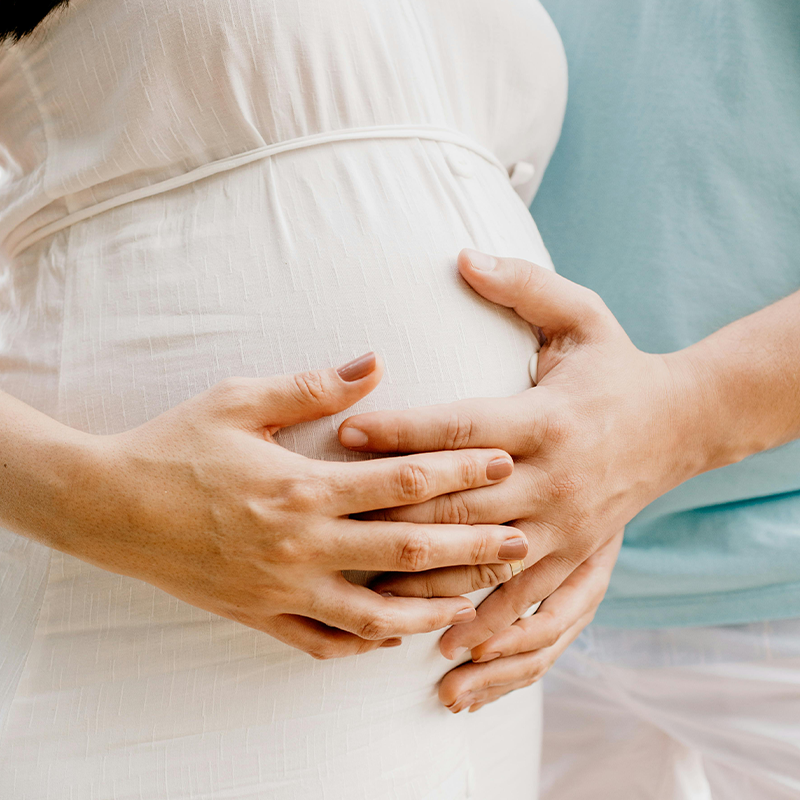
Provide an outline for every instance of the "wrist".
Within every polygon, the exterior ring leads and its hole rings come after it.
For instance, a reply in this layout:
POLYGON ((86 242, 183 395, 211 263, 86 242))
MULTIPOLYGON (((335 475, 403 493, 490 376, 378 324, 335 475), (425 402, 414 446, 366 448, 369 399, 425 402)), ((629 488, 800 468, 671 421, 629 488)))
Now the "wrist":
POLYGON ((17 533, 51 547, 67 551, 71 531, 78 520, 78 505, 85 488, 98 438, 68 427, 8 396, 3 396, 0 432, 1 468, 3 480, 0 501, 0 523, 17 533))
POLYGON ((676 422, 674 426, 675 441, 674 446, 684 452, 684 475, 681 482, 704 472, 723 467, 741 460, 752 453, 746 443, 734 437, 729 410, 725 404, 725 382, 715 360, 701 344, 663 356, 670 372, 672 381, 672 392, 670 400, 676 422))
POLYGON ((107 501, 101 501, 101 486, 108 476, 108 470, 101 455, 103 441, 106 437, 90 435, 68 428, 60 436, 48 443, 47 450, 50 466, 43 480, 43 493, 45 514, 38 527, 41 532, 40 541, 55 549, 80 557, 84 547, 85 530, 92 528, 99 509, 107 501))

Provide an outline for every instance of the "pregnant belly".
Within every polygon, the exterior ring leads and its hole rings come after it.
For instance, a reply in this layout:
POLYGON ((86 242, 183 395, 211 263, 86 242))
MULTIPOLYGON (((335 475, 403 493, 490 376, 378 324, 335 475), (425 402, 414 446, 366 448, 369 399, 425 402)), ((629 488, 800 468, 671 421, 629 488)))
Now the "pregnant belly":
MULTIPOLYGON (((550 263, 534 223, 498 169, 469 151, 438 143, 381 141, 332 144, 254 164, 108 212, 71 229, 68 242, 58 414, 69 425, 96 433, 113 433, 139 424, 229 375, 264 376, 338 364, 372 348, 385 358, 386 375, 380 387, 355 407, 356 411, 444 402, 471 396, 503 396, 531 386, 526 367, 535 342, 526 324, 475 295, 456 273, 455 256, 465 246, 550 263)), ((355 659, 318 663, 265 635, 186 605, 139 581, 117 576, 55 553, 34 644, 9 721, 7 757, 35 797, 43 745, 39 731, 48 730, 49 756, 81 786, 94 765, 119 761, 114 797, 157 796, 160 762, 172 760, 193 773, 200 787, 228 785, 226 776, 208 772, 221 753, 236 753, 238 797, 288 797, 351 796, 344 787, 362 787, 376 797, 463 797, 469 730, 436 703, 436 683, 452 665, 437 654, 438 634, 408 638, 402 647, 355 659), (365 753, 378 760, 365 775, 365 753)), ((342 414, 281 432, 282 444, 307 456, 331 459, 357 458, 340 447, 334 436, 342 414)), ((517 698, 492 736, 499 749, 532 748, 536 725, 535 700, 517 698)))

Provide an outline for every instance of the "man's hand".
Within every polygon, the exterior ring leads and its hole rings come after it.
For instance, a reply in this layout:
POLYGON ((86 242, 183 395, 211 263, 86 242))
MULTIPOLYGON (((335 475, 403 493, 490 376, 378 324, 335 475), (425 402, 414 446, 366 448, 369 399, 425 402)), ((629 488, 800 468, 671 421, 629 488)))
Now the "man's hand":
POLYGON ((471 623, 450 628, 443 637, 443 646, 456 653, 464 652, 462 643, 474 640, 474 629, 479 631, 478 637, 494 630, 492 637, 471 649, 472 662, 456 667, 443 678, 439 690, 439 700, 455 714, 468 707, 471 712, 513 690, 527 686, 539 680, 592 620, 606 592, 622 541, 621 531, 581 565, 539 607, 534 615, 520 619, 509 627, 504 622, 525 607, 527 592, 525 573, 500 587, 479 606, 477 619, 471 623))
MULTIPOLYGON (((702 428, 690 388, 698 385, 693 364, 679 353, 666 356, 643 353, 635 347, 598 295, 532 263, 463 251, 458 258, 461 274, 481 296, 514 310, 543 333, 545 341, 539 356, 538 386, 513 397, 471 400, 410 410, 367 413, 344 420, 338 434, 343 445, 362 452, 417 452, 498 446, 515 457, 515 474, 502 484, 439 496, 425 503, 368 514, 367 518, 424 522, 480 524, 512 522, 527 534, 530 544, 525 573, 513 579, 515 601, 487 625, 482 614, 470 627, 470 636, 444 637, 441 651, 451 659, 459 648, 473 648, 497 631, 515 622, 529 606, 548 597, 590 556, 617 534, 634 515, 653 499, 705 468, 702 428)), ((423 597, 455 595, 509 580, 512 571, 508 564, 444 568, 413 575, 390 574, 381 578, 374 588, 395 594, 423 597)))

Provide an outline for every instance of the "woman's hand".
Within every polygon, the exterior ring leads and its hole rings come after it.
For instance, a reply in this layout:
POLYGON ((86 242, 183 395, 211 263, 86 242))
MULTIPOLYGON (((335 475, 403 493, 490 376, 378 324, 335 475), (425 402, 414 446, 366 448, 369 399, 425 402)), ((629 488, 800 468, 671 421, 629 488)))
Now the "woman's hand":
MULTIPOLYGON (((619 532, 575 570, 539 607, 534 615, 520 619, 509 627, 504 621, 526 605, 525 572, 492 593, 478 608, 478 617, 486 630, 498 630, 492 637, 472 649, 472 661, 450 671, 442 680, 439 690, 439 700, 455 714, 468 707, 473 712, 513 690, 531 685, 542 677, 593 618, 606 592, 622 541, 622 532, 619 532)), ((474 622, 464 626, 454 626, 445 633, 446 647, 457 653, 465 652, 461 641, 470 641, 471 635, 461 636, 462 629, 470 627, 474 622)))
POLYGON ((380 382, 381 367, 372 353, 344 367, 266 379, 228 379, 130 432, 104 437, 89 436, 64 427, 7 396, 0 398, 0 429, 4 485, 0 517, 14 529, 107 570, 142 579, 187 602, 268 633, 317 657, 340 656, 398 643, 391 637, 433 630, 475 617, 474 607, 464 598, 419 599, 386 597, 344 579, 342 570, 417 571, 457 564, 486 564, 524 556, 528 543, 519 531, 500 525, 437 525, 350 519, 349 514, 427 500, 439 494, 498 483, 514 471, 510 456, 496 448, 344 463, 311 460, 282 448, 271 437, 280 428, 342 411, 371 391, 380 382))
MULTIPOLYGON (((354 450, 378 452, 421 452, 498 446, 515 457, 515 474, 503 484, 440 496, 425 503, 366 515, 373 519, 479 524, 511 522, 526 533, 530 543, 525 576, 517 577, 516 607, 507 611, 500 627, 513 624, 527 607, 552 595, 568 576, 653 499, 707 467, 703 442, 705 430, 699 422, 697 382, 692 363, 679 353, 663 356, 638 351, 598 295, 532 263, 462 251, 459 258, 460 273, 480 295, 512 309, 543 333, 537 386, 511 398, 467 400, 433 407, 362 414, 346 419, 340 427, 340 442, 354 450)), ((415 575, 384 575, 374 586, 383 591, 420 597, 454 595, 509 580, 511 568, 507 565, 439 569, 415 575)), ((459 646, 473 648, 499 629, 482 627, 480 614, 459 646)), ((455 658, 451 637, 443 638, 442 653, 455 658)))

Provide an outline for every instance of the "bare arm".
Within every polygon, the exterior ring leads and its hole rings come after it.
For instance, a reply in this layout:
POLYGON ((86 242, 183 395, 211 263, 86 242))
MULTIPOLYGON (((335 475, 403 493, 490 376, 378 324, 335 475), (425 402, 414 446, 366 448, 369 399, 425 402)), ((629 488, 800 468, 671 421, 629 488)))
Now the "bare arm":
POLYGON ((694 394, 686 399, 694 405, 696 429, 701 432, 701 466, 704 471, 726 465, 800 437, 800 290, 766 308, 732 323, 698 343, 671 356, 692 366, 695 375, 694 394))
POLYGON ((350 519, 350 515, 385 505, 430 499, 434 494, 500 482, 514 471, 509 456, 497 448, 347 463, 315 461, 281 448, 271 437, 277 429, 341 411, 371 391, 381 379, 381 364, 371 353, 344 367, 265 379, 234 379, 221 383, 135 429, 112 436, 93 436, 68 428, 7 395, 0 394, 0 524, 105 569, 147 581, 192 604, 266 632, 318 657, 341 656, 397 642, 395 637, 471 620, 476 613, 468 600, 458 597, 429 600, 386 597, 346 581, 342 570, 418 570, 450 564, 506 561, 524 556, 528 544, 518 530, 498 525, 418 525, 350 519))
MULTIPOLYGON (((506 483, 370 515, 374 518, 416 521, 514 522, 530 536, 529 568, 503 585, 483 602, 475 621, 446 632, 440 645, 444 655, 455 659, 467 650, 484 663, 456 669, 443 680, 441 697, 445 703, 466 694, 472 706, 504 693, 488 687, 536 678, 591 618, 606 588, 614 560, 614 548, 606 546, 646 504, 690 478, 800 437, 800 291, 729 325, 687 349, 663 356, 638 351, 601 299, 591 291, 529 263, 511 259, 493 259, 494 269, 482 269, 485 257, 464 252, 458 262, 463 276, 481 295, 516 312, 545 331, 547 341, 539 357, 539 386, 514 397, 463 401, 452 405, 358 415, 343 422, 339 438, 347 446, 352 428, 366 433, 366 442, 355 449, 409 452, 453 447, 500 446, 516 460, 515 474, 506 483), (549 597, 534 617, 517 621, 526 608, 549 597), (605 555, 586 561, 603 547, 605 555)), ((493 573, 461 567, 412 576, 386 575, 377 587, 418 596, 461 592, 481 586, 493 573)))

